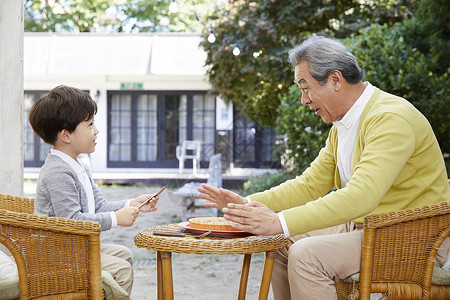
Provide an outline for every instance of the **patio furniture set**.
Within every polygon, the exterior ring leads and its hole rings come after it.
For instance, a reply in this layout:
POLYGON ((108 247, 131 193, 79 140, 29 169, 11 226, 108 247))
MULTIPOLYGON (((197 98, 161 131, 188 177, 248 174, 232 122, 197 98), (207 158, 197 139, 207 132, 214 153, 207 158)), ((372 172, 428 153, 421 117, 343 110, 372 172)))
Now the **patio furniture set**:
MULTIPOLYGON (((9 250, 17 266, 19 276, 17 285, 21 299, 99 299, 105 298, 105 286, 102 277, 100 262, 100 225, 94 222, 33 215, 34 199, 16 196, 0 194, 0 243, 9 250)), ((360 277, 356 275, 335 284, 339 300, 350 299, 370 300, 370 293, 384 293, 383 299, 450 299, 450 271, 445 272, 434 266, 436 254, 443 240, 450 235, 450 200, 429 206, 370 216, 365 218, 360 277)), ((238 299, 244 299, 250 263, 251 253, 266 252, 266 258, 261 282, 259 299, 267 299, 275 253, 277 249, 285 246, 288 242, 281 235, 271 236, 259 236, 205 237, 197 240, 192 233, 187 233, 182 236, 168 236, 154 235, 153 232, 160 230, 177 232, 181 229, 175 223, 148 228, 135 234, 135 246, 157 250, 157 265, 158 299, 173 300, 173 287, 171 265, 171 253, 224 254, 244 254, 238 299)), ((0 282, 0 299, 4 288, 4 283, 0 282)))

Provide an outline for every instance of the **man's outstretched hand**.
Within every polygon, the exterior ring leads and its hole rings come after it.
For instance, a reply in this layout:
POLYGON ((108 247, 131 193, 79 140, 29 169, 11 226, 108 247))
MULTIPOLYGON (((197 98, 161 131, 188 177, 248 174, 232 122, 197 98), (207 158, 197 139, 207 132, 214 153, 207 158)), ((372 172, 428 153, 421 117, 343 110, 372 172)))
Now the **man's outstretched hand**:
POLYGON ((238 194, 226 189, 218 188, 204 184, 198 188, 200 198, 210 201, 212 203, 205 203, 203 206, 217 208, 223 211, 225 219, 236 222, 236 224, 231 225, 236 229, 260 235, 271 235, 278 234, 283 232, 282 227, 277 214, 264 205, 255 201, 249 202, 244 198, 238 194))
POLYGON ((207 207, 211 207, 221 209, 225 207, 230 203, 243 204, 249 202, 236 193, 233 192, 226 189, 221 188, 217 188, 206 184, 202 184, 202 186, 198 188, 199 193, 199 198, 200 198, 213 202, 211 203, 205 203, 204 206, 207 207))

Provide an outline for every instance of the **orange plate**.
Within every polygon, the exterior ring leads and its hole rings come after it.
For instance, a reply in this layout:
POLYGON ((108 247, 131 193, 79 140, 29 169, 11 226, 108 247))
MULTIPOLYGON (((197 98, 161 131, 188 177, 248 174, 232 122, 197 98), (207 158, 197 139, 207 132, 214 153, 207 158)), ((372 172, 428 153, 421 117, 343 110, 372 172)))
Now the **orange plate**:
MULTIPOLYGON (((210 235, 208 236, 224 237, 239 236, 250 235, 250 233, 243 231, 235 231, 237 230, 231 231, 227 231, 211 230, 212 231, 210 235)), ((184 222, 177 224, 181 227, 184 228, 193 233, 200 234, 202 234, 208 231, 210 231, 206 229, 192 228, 191 228, 189 224, 189 222, 184 222)))

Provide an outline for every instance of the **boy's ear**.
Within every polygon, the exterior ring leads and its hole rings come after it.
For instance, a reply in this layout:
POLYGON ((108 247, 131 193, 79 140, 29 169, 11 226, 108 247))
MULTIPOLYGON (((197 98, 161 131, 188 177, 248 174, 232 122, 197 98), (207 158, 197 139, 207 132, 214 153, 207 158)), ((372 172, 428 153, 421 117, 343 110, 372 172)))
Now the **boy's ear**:
POLYGON ((71 137, 69 131, 66 129, 62 129, 58 134, 58 139, 62 142, 66 144, 70 144, 71 140, 71 137))

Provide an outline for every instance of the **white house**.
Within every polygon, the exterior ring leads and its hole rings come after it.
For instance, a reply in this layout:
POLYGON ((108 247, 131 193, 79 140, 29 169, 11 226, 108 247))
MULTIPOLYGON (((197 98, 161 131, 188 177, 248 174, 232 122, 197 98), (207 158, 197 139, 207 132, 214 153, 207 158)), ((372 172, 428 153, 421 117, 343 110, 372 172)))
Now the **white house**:
MULTIPOLYGON (((177 172, 178 164, 175 154, 176 146, 185 140, 199 140, 202 146, 201 167, 207 167, 209 159, 214 153, 222 153, 224 163, 228 170, 273 166, 276 162, 273 156, 275 132, 266 128, 261 128, 234 110, 232 105, 226 105, 221 99, 210 94, 211 87, 208 82, 205 66, 206 54, 199 45, 201 41, 200 35, 173 33, 106 34, 91 33, 71 34, 37 33, 25 33, 24 38, 25 141, 24 146, 25 172, 37 172, 45 159, 49 148, 33 133, 28 121, 28 111, 34 101, 47 91, 62 84, 76 87, 89 92, 98 105, 98 112, 95 118, 96 125, 100 131, 96 150, 91 156, 91 168, 93 172, 177 172)), ((186 168, 191 166, 189 161, 186 168)))

